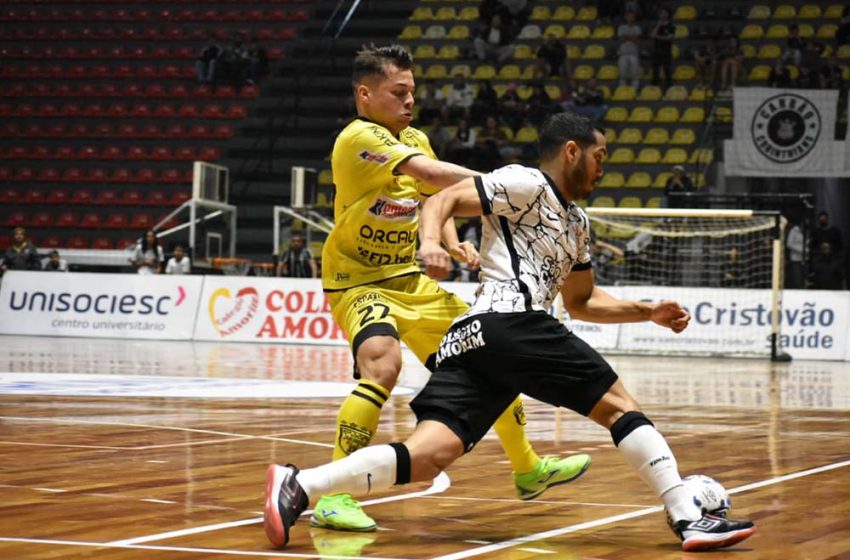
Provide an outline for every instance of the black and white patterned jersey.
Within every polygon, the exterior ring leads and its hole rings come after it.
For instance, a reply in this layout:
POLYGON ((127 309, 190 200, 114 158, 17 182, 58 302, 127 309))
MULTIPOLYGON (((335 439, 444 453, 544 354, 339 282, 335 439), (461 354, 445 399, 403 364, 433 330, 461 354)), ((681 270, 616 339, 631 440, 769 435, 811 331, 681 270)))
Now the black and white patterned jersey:
POLYGON ((518 165, 509 165, 474 179, 484 212, 482 233, 480 283, 473 306, 463 317, 481 313, 496 312, 506 313, 548 309, 557 295, 564 280, 571 270, 585 270, 591 268, 589 221, 583 210, 575 204, 566 202, 551 179, 540 170, 518 165))

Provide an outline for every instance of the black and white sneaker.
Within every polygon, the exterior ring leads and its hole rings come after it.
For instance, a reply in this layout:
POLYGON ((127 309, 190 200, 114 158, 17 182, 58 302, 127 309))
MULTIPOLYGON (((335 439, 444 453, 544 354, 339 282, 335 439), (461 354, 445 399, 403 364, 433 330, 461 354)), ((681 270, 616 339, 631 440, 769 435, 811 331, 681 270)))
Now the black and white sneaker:
POLYGON ((675 523, 670 523, 671 528, 682 541, 682 547, 684 551, 696 551, 727 547, 742 541, 754 534, 757 530, 752 522, 732 520, 706 513, 702 518, 694 521, 682 520, 675 523))
POLYGON ((308 497, 295 477, 300 470, 292 465, 280 466, 272 464, 268 468, 265 495, 264 526, 266 534, 270 542, 276 547, 285 546, 289 540, 289 531, 301 514, 308 506, 308 497))

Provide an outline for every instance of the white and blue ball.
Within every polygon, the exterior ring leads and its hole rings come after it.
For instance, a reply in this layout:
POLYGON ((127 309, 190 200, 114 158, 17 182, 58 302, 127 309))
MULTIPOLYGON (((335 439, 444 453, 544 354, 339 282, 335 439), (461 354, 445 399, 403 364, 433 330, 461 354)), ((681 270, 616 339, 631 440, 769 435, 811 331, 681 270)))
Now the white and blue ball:
POLYGON ((717 481, 709 476, 697 474, 688 476, 682 479, 685 487, 692 497, 695 505, 700 508, 703 514, 707 513, 723 517, 727 515, 731 509, 731 499, 726 489, 717 481))

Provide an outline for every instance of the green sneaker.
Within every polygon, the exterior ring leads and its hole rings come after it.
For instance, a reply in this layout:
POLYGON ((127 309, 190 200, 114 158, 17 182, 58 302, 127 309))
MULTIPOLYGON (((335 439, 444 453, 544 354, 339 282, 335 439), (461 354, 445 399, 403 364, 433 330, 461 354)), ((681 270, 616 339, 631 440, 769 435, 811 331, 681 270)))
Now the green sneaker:
POLYGON ((366 514, 350 494, 337 494, 328 496, 322 496, 316 505, 310 521, 311 526, 344 531, 355 531, 362 532, 375 531, 377 527, 375 521, 366 514))
POLYGON ((570 482, 582 475, 590 467, 591 457, 586 454, 579 454, 563 458, 551 456, 542 457, 534 471, 523 473, 514 473, 514 480, 519 498, 523 500, 530 500, 537 497, 550 487, 570 482))

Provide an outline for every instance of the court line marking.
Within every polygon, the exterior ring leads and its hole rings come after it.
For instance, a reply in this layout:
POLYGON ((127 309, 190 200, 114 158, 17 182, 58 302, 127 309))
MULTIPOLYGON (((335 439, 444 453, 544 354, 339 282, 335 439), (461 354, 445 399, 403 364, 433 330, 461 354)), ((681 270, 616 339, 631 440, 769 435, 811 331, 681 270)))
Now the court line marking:
MULTIPOLYGON (((242 526, 262 523, 263 517, 253 518, 198 527, 167 532, 108 542, 102 546, 119 545, 130 545, 191 535, 242 526)), ((387 503, 421 497, 443 492, 451 486, 451 480, 445 472, 442 472, 434 478, 430 487, 424 490, 359 502, 364 506, 387 503)), ((311 514, 313 510, 307 510, 301 516, 311 514)))
POLYGON ((99 543, 95 542, 48 539, 5 537, 0 537, 0 542, 10 542, 34 544, 47 544, 99 548, 115 548, 160 551, 201 553, 240 556, 264 557, 299 558, 323 558, 345 560, 410 560, 405 558, 380 557, 340 556, 315 553, 311 554, 262 551, 253 551, 226 549, 202 548, 173 546, 99 543))
MULTIPOLYGON (((431 560, 459 560, 534 542, 604 525, 610 524, 662 511, 664 506, 654 506, 635 511, 568 526, 557 529, 537 533, 456 553, 431 558, 431 560)), ((850 466, 850 459, 785 475, 737 487, 728 491, 731 495, 815 474, 850 466)))
MULTIPOLYGON (((590 506, 618 507, 623 508, 638 508, 653 507, 646 504, 627 504, 609 503, 587 502, 582 502, 558 500, 543 500, 535 499, 533 503, 538 504, 571 505, 590 506)), ((503 502, 520 504, 526 502, 518 498, 486 498, 470 497, 448 496, 430 496, 426 499, 454 500, 459 501, 503 502)))

